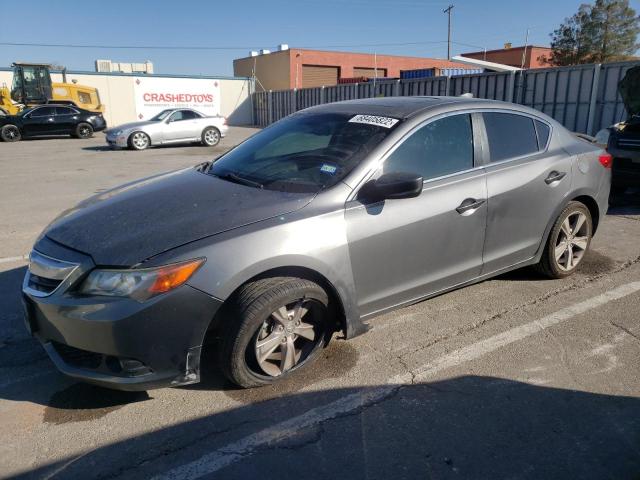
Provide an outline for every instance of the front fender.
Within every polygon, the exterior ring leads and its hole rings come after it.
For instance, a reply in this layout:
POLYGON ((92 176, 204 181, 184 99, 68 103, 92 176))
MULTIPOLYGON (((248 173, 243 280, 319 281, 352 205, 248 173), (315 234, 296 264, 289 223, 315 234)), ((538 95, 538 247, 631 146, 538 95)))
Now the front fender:
POLYGON ((366 331, 367 327, 360 320, 347 242, 343 210, 296 220, 290 219, 295 215, 287 215, 267 220, 197 241, 153 258, 150 264, 161 264, 204 256, 208 260, 189 281, 189 285, 203 291, 224 302, 242 285, 253 278, 271 270, 291 268, 307 269, 322 277, 331 285, 341 304, 345 318, 345 337, 350 338, 366 331))

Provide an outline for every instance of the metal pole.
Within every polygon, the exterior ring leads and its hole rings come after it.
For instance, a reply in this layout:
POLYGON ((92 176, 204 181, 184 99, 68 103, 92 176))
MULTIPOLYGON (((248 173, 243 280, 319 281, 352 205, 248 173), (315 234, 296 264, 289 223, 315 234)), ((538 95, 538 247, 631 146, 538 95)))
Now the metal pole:
POLYGON ((523 52, 522 59, 521 67, 523 70, 525 65, 526 59, 527 47, 529 38, 530 30, 531 29, 527 29, 526 35, 525 44, 523 52))
POLYGON ((591 93, 587 125, 587 129, 586 133, 589 135, 593 135, 593 130, 596 111, 599 79, 601 68, 601 64, 595 64, 594 67, 594 72, 591 93))
POLYGON ((451 60, 451 12, 454 7, 453 3, 446 8, 443 12, 448 14, 448 33, 447 52, 447 56, 448 60, 451 60))

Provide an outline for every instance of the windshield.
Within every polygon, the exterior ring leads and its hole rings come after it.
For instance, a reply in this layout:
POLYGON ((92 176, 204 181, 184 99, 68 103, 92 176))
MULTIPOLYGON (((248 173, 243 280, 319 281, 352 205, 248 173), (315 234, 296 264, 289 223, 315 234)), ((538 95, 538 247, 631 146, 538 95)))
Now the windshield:
POLYGON ((253 187, 293 192, 315 192, 331 187, 347 176, 399 123, 396 119, 361 115, 328 113, 318 114, 297 114, 280 121, 252 137, 213 163, 207 173, 253 187))
POLYGON ((168 109, 162 111, 155 116, 150 119, 150 121, 162 121, 174 111, 173 109, 168 109))

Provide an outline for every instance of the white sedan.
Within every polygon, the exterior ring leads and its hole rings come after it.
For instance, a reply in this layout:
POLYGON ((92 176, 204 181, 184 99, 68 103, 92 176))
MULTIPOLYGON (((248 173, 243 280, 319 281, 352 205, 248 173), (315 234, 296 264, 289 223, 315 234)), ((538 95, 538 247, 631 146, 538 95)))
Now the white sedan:
POLYGON ((124 124, 110 129, 106 130, 106 142, 113 147, 130 148, 136 150, 144 150, 150 146, 180 143, 189 143, 198 142, 206 146, 216 146, 225 135, 228 129, 225 118, 221 116, 206 116, 192 109, 181 108, 164 110, 149 120, 124 124))

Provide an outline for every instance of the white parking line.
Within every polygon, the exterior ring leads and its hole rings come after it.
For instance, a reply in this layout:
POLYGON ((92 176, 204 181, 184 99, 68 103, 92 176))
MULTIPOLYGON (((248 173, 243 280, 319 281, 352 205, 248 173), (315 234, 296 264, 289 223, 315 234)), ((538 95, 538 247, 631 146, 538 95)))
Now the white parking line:
MULTIPOLYGON (((392 394, 398 386, 410 382, 411 374, 406 373, 389 378, 387 385, 348 395, 324 406, 312 409, 301 415, 275 425, 226 445, 193 461, 174 468, 154 478, 155 480, 166 479, 194 479, 216 472, 253 454, 262 447, 290 438, 303 429, 347 413, 392 394)), ((517 342, 576 316, 636 292, 640 291, 640 282, 633 282, 611 290, 590 299, 565 308, 542 318, 509 330, 473 344, 454 351, 416 369, 415 381, 423 380, 441 371, 481 357, 510 344, 517 342)))
POLYGON ((0 264, 17 262, 22 261, 28 260, 29 256, 28 254, 25 255, 17 256, 0 258, 0 264))

